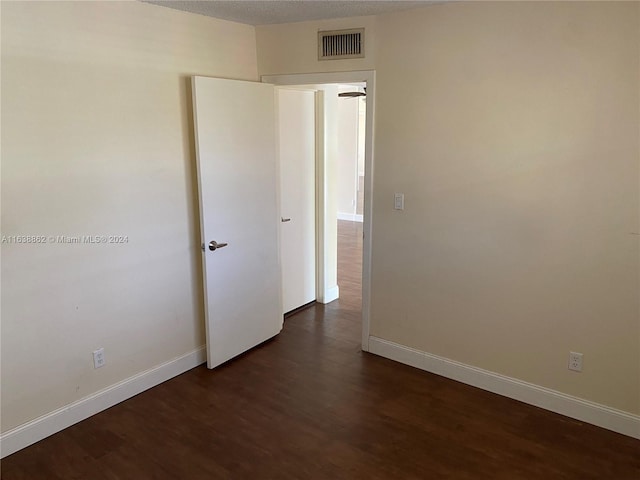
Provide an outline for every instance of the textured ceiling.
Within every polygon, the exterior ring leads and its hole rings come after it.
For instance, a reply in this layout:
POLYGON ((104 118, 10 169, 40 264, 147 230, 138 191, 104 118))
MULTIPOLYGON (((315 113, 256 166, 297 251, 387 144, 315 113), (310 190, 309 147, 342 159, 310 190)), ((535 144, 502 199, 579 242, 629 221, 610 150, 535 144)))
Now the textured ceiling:
POLYGON ((436 2, 429 0, 404 1, 364 0, 337 1, 329 0, 263 0, 259 1, 247 0, 141 0, 145 2, 184 11, 252 25, 287 23, 303 21, 358 16, 373 15, 423 6, 436 2))

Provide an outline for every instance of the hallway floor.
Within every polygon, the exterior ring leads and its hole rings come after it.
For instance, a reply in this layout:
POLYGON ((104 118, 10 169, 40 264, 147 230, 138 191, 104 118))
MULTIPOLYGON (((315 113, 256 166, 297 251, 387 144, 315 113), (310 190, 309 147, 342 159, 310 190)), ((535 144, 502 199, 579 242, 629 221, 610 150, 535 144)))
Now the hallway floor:
POLYGON ((288 318, 281 335, 211 372, 202 365, 2 460, 2 480, 113 479, 365 479, 540 480, 564 479, 637 480, 640 476, 640 442, 602 429, 372 355, 360 352, 360 279, 362 235, 361 223, 339 222, 339 280, 341 299, 328 305, 315 305, 288 318))

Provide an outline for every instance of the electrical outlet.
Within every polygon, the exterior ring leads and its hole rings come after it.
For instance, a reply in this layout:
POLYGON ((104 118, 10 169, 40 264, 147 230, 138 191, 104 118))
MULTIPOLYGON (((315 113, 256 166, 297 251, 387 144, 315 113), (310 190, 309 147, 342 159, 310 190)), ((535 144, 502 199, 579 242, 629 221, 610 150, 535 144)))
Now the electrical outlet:
POLYGON ((104 347, 99 349, 93 352, 94 366, 95 370, 96 369, 101 367, 105 365, 104 347))
POLYGON ((568 366, 569 370, 575 371, 577 372, 581 372, 583 367, 583 354, 576 352, 569 352, 569 359, 568 366))

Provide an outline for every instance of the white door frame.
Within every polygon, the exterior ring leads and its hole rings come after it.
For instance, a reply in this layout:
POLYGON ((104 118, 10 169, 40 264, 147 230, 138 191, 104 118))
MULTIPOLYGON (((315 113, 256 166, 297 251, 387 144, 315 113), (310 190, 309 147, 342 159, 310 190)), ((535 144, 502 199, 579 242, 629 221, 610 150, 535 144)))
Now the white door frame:
MULTIPOLYGON (((370 313, 371 285, 372 223, 373 194, 374 154, 374 141, 373 136, 374 132, 375 92, 375 71, 371 70, 360 71, 321 73, 277 75, 265 75, 261 77, 262 82, 283 86, 288 85, 304 85, 350 83, 362 82, 366 83, 367 93, 365 153, 364 201, 363 246, 362 293, 362 351, 369 351, 370 313)), ((324 261, 318 261, 318 270, 324 271, 324 261)), ((322 256, 324 249, 322 245, 318 245, 318 255, 322 256)))

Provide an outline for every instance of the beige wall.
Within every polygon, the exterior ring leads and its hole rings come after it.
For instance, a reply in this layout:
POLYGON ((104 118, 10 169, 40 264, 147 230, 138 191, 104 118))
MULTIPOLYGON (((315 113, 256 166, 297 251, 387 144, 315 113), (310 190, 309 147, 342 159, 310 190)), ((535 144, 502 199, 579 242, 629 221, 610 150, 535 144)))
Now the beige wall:
POLYGON ((193 74, 257 80, 257 70, 254 28, 136 2, 2 2, 2 235, 127 235, 128 243, 120 245, 2 245, 2 432, 203 345, 204 341, 193 150, 191 137, 188 77, 193 74), (104 346, 107 366, 94 371, 91 352, 104 346))
POLYGON ((294 47, 300 38, 311 39, 319 26, 325 29, 361 26, 360 20, 258 27, 259 74, 296 73, 376 68, 375 188, 373 222, 372 335, 632 413, 640 413, 639 213, 639 3, 601 2, 477 2, 442 4, 365 20, 375 31, 373 46, 368 38, 367 58, 347 64, 315 61, 315 52, 294 47), (580 375, 567 370, 568 351, 584 352, 584 370, 580 375), (405 212, 393 211, 393 192, 405 192, 405 212))

